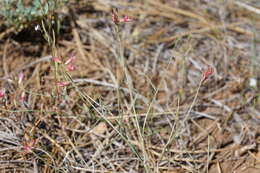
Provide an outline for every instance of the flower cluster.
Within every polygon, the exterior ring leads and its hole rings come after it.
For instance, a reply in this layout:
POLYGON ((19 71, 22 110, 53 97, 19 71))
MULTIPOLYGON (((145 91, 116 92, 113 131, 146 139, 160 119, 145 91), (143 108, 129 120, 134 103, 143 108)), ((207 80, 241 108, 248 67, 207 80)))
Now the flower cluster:
MULTIPOLYGON (((75 63, 76 57, 75 55, 71 55, 65 62, 64 65, 66 65, 66 67, 67 71, 71 72, 76 70, 75 63)), ((65 81, 59 81, 56 83, 58 87, 63 87, 69 85, 69 82, 65 81)), ((63 63, 61 57, 54 57, 52 58, 54 62, 59 63, 61 63, 59 64, 63 63)))
POLYGON ((67 70, 69 71, 73 71, 77 68, 75 68, 75 64, 74 63, 76 59, 75 55, 70 56, 69 58, 65 63, 66 66, 67 64, 67 70))
POLYGON ((214 71, 212 67, 208 66, 206 70, 203 72, 201 82, 202 80, 202 84, 205 80, 207 80, 210 75, 212 75, 214 71))
POLYGON ((33 151, 32 150, 33 146, 37 144, 38 140, 37 142, 37 139, 34 139, 30 141, 24 144, 23 143, 22 149, 25 153, 29 153, 33 151))
MULTIPOLYGON (((76 69, 75 64, 76 56, 75 55, 71 55, 68 59, 64 64, 67 66, 67 70, 70 71, 70 72, 75 70, 76 69)), ((60 57, 54 57, 52 58, 54 62, 58 63, 62 63, 62 61, 60 57)))
POLYGON ((132 21, 131 17, 130 19, 128 15, 124 15, 124 17, 123 18, 119 18, 115 9, 113 9, 112 12, 112 22, 115 24, 123 23, 130 22, 132 21))

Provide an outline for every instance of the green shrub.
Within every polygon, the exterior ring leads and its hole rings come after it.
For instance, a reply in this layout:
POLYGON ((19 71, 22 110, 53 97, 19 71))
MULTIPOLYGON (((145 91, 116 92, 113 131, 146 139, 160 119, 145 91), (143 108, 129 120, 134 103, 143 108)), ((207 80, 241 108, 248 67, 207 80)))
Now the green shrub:
POLYGON ((25 4, 23 0, 0 0, 0 15, 4 21, 4 24, 8 27, 12 26, 18 28, 23 28, 29 24, 30 24, 43 18, 44 17, 54 13, 56 10, 61 8, 64 3, 67 3, 68 0, 46 0, 45 2, 41 2, 41 0, 31 0, 27 3, 25 4))

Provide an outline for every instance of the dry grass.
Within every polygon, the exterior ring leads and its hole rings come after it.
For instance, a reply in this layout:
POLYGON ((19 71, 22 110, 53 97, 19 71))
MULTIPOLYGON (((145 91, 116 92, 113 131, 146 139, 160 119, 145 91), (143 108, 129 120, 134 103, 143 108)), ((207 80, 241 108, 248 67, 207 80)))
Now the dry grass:
POLYGON ((259 3, 251 1, 246 4, 242 1, 211 1, 151 0, 145 1, 98 0, 90 2, 78 2, 70 1, 70 10, 65 10, 64 28, 57 45, 57 53, 65 59, 72 54, 76 55, 76 70, 68 73, 64 71, 57 76, 55 74, 56 70, 63 70, 62 66, 55 66, 51 58, 52 53, 49 47, 41 41, 33 41, 42 34, 31 30, 12 37, 8 31, 1 33, 0 54, 2 58, 0 63, 1 87, 5 89, 7 95, 1 100, 0 113, 0 168, 1 172, 123 172, 175 173, 194 172, 225 173, 229 172, 246 173, 256 173, 260 171, 260 134, 259 55, 260 50, 259 39, 260 24, 259 3), (120 25, 118 34, 114 33, 115 26, 111 20, 111 8, 119 8, 119 16, 126 14, 132 17, 135 21, 120 25), (214 67, 214 74, 204 82, 200 84, 202 73, 208 65, 214 67), (57 79, 71 81, 67 87, 56 87, 57 79), (18 75, 21 71, 25 74, 24 80, 18 85, 18 75), (258 80, 258 86, 251 87, 249 81, 253 79, 258 80), (24 102, 18 100, 24 91, 26 96, 24 102))

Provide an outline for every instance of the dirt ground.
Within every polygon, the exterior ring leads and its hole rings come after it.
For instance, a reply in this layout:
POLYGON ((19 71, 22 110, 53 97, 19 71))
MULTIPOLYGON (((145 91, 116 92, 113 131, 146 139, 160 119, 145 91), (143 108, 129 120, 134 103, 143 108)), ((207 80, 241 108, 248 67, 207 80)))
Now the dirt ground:
POLYGON ((109 173, 116 172, 139 173, 145 172, 152 173, 260 173, 260 61, 260 5, 259 1, 227 0, 192 0, 188 1, 176 0, 112 0, 78 1, 70 0, 67 5, 58 10, 61 29, 54 47, 48 45, 41 30, 35 30, 36 22, 20 30, 11 29, 1 26, 0 45, 0 172, 86 172, 109 173), (112 21, 112 14, 117 15, 119 21, 112 21), (74 56, 73 62, 65 62, 74 56), (128 15, 131 21, 124 21, 128 15))

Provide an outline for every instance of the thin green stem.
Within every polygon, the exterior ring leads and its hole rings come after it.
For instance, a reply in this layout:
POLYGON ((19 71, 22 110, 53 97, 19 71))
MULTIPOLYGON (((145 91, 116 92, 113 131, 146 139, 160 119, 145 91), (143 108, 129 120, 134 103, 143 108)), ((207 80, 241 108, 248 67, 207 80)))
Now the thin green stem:
POLYGON ((194 98, 190 106, 185 118, 184 117, 184 122, 187 120, 192 110, 192 109, 194 106, 196 102, 200 88, 203 82, 203 79, 201 79, 198 87, 194 98))

